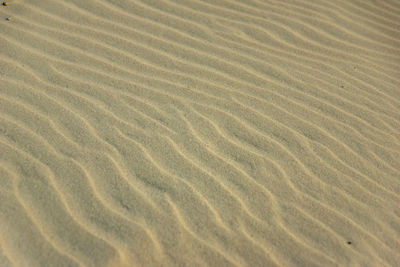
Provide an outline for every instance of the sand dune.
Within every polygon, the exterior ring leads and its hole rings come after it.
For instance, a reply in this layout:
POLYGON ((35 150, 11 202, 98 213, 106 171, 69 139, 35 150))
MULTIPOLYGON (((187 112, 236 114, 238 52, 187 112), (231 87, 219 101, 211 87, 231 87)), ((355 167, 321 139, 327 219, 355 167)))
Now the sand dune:
POLYGON ((393 0, 282 1, 274 0, 130 0, 40 1, 10 0, 9 5, 0 7, 0 266, 400 266, 400 2, 393 0))

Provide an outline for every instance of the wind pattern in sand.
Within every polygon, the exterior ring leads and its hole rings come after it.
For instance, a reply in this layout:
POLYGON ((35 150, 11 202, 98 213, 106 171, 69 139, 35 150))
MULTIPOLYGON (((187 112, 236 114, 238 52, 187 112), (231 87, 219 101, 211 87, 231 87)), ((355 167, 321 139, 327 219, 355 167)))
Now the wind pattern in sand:
POLYGON ((1 9, 0 64, 0 266, 300 266, 400 266, 400 2, 393 0, 321 0, 317 1, 295 0, 116 0, 45 0, 39 1, 15 0, 1 9))

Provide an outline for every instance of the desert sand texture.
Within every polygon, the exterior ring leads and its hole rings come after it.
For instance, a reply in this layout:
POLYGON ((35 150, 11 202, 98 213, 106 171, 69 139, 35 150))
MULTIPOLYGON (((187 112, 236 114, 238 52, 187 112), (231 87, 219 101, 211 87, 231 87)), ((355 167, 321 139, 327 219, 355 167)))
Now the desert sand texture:
POLYGON ((0 8, 0 266, 42 267, 47 266, 250 266, 400 266, 400 1, 393 0, 37 0, 11 0, 0 8))

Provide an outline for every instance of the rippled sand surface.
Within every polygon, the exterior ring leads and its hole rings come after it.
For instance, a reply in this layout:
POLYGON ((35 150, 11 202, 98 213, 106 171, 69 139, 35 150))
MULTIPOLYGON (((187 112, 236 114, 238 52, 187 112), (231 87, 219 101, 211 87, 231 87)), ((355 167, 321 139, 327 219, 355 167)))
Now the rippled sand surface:
POLYGON ((395 0, 219 0, 51 0, 10 0, 8 5, 0 8, 0 266, 292 266, 400 266, 400 2, 395 0))

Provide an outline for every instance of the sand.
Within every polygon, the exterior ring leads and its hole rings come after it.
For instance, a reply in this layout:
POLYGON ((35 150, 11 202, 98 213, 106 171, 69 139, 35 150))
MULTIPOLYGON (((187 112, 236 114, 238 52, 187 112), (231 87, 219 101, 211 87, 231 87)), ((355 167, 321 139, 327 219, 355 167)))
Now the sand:
POLYGON ((52 0, 11 0, 0 9, 0 266, 349 266, 400 266, 400 2, 395 0, 127 0, 52 0))

